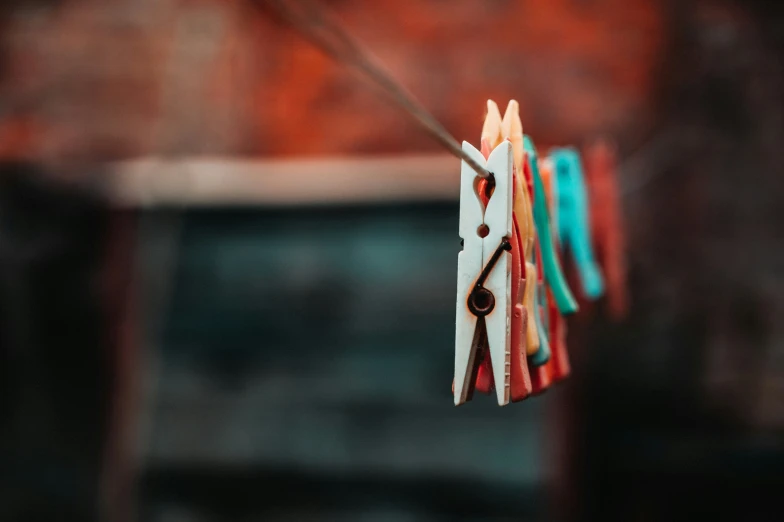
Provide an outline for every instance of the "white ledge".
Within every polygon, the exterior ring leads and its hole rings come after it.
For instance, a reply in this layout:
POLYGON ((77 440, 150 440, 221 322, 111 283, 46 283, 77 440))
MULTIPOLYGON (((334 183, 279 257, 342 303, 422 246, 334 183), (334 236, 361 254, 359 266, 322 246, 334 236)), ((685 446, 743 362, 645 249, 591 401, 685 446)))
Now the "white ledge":
POLYGON ((192 206, 261 206, 334 205, 358 203, 426 201, 457 201, 459 195, 460 161, 448 155, 408 155, 331 158, 256 160, 209 158, 164 159, 146 158, 115 164, 111 170, 108 192, 113 202, 122 207, 179 205, 192 206))

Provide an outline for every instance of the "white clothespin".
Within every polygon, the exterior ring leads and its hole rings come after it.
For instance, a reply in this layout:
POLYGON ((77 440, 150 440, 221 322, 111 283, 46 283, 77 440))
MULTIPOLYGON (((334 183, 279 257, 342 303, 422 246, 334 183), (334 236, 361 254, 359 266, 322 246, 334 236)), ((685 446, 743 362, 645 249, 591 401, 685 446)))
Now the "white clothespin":
POLYGON ((480 179, 472 168, 463 161, 461 167, 460 216, 459 233, 463 241, 463 248, 458 257, 458 277, 456 309, 456 333, 454 387, 454 401, 456 406, 467 401, 473 389, 478 343, 472 342, 481 320, 485 323, 487 341, 498 404, 503 406, 509 402, 510 368, 511 260, 509 239, 513 231, 512 220, 513 203, 512 198, 512 147, 510 141, 504 141, 491 152, 486 164, 482 154, 468 142, 463 142, 463 151, 492 173, 495 183, 493 192, 485 209, 476 191, 477 183, 480 179))

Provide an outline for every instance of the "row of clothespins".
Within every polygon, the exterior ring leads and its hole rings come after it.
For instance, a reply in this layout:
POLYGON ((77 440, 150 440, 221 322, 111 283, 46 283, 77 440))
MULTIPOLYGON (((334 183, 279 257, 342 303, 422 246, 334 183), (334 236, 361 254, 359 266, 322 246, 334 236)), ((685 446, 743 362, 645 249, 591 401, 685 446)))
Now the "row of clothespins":
POLYGON ((462 150, 491 173, 489 178, 480 177, 470 165, 462 161, 459 230, 464 246, 458 257, 458 284, 456 307, 456 342, 453 392, 456 406, 470 400, 475 390, 496 394, 499 406, 541 393, 570 374, 565 316, 578 311, 578 303, 567 282, 562 263, 568 258, 574 267, 583 300, 593 302, 608 292, 609 308, 614 317, 622 316, 626 310, 623 241, 612 148, 600 143, 588 150, 588 180, 576 148, 556 148, 540 158, 531 138, 524 134, 517 101, 511 100, 503 117, 494 101, 488 101, 488 111, 482 131, 480 151, 465 141, 462 150))

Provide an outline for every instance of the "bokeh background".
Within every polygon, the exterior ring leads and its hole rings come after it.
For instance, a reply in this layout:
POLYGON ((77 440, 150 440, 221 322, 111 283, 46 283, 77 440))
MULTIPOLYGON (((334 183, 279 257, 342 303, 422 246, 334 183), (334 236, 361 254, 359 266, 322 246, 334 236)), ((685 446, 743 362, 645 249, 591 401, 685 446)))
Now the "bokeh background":
POLYGON ((629 272, 630 314, 622 321, 611 320, 604 302, 587 305, 568 324, 573 377, 544 396, 501 409, 482 396, 460 409, 451 406, 454 276, 457 235, 458 164, 374 89, 310 45, 260 0, 3 0, 0 15, 0 521, 408 521, 780 519, 779 487, 784 478, 784 200, 784 8, 780 2, 713 0, 321 0, 456 137, 477 143, 487 99, 518 99, 525 128, 543 149, 607 138, 617 143, 629 272))

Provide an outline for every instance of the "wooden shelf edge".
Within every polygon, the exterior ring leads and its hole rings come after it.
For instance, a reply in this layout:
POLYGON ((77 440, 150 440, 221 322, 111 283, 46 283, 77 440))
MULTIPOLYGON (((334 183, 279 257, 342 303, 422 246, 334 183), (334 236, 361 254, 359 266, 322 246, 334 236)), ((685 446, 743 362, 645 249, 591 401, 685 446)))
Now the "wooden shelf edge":
POLYGON ((121 207, 142 207, 176 205, 195 206, 267 206, 334 205, 382 202, 429 201, 458 201, 460 161, 448 155, 420 155, 416 156, 383 156, 303 159, 248 160, 212 158, 159 159, 146 158, 115 164, 110 170, 110 179, 107 187, 111 201, 121 207))

